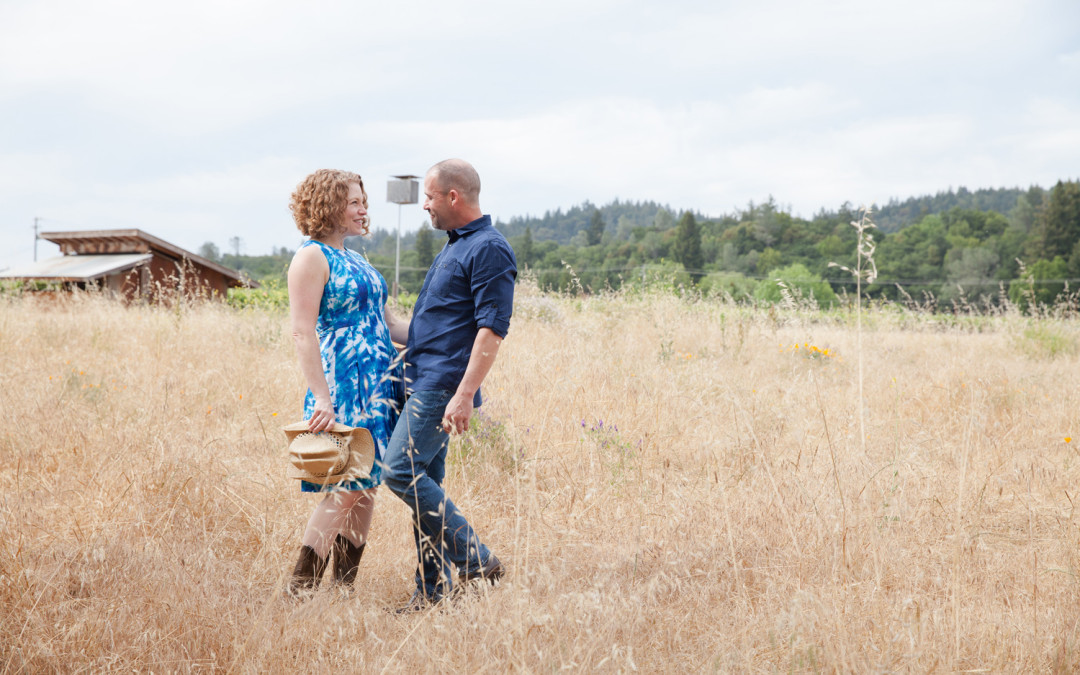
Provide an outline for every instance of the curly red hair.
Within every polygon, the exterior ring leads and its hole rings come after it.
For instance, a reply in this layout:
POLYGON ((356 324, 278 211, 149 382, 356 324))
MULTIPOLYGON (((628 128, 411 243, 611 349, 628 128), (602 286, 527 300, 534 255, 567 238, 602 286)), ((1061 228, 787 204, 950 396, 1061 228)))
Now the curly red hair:
MULTIPOLYGON (((332 234, 338 227, 338 222, 346 209, 350 184, 358 183, 364 193, 364 201, 367 202, 367 195, 361 176, 355 173, 340 170, 322 169, 307 176, 297 187, 291 195, 289 207, 298 228, 306 237, 319 238, 332 234)), ((366 225, 364 235, 368 233, 366 225)))

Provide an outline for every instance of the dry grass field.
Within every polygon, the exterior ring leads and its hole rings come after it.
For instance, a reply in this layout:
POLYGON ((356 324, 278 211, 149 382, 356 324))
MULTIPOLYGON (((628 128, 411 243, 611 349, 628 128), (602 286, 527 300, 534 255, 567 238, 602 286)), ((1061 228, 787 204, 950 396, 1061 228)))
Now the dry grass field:
POLYGON ((298 419, 303 387, 284 316, 216 306, 126 307, 90 296, 50 302, 14 298, 0 301, 0 672, 632 672, 1068 672, 1080 669, 1080 522, 1074 513, 1080 487, 1080 324, 1076 318, 927 317, 894 307, 874 308, 863 316, 864 399, 859 413, 855 316, 796 309, 765 311, 662 294, 613 294, 576 298, 549 296, 521 287, 510 335, 485 388, 487 402, 472 432, 452 442, 447 491, 510 570, 499 586, 473 590, 433 611, 401 617, 391 612, 410 598, 414 562, 407 509, 384 488, 356 588, 349 596, 328 587, 306 604, 283 600, 280 592, 314 500, 285 477, 283 424, 298 419))

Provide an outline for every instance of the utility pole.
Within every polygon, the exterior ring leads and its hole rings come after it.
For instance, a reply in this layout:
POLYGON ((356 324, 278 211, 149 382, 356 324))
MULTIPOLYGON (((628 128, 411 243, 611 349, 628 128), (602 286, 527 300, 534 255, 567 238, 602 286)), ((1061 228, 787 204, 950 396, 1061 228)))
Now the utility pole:
POLYGON ((395 271, 393 289, 393 297, 396 299, 399 293, 400 248, 401 230, 401 208, 402 204, 398 202, 398 218, 396 236, 395 259, 395 271))
POLYGON ((37 260, 37 243, 39 238, 38 235, 40 217, 34 217, 34 250, 33 259, 35 263, 37 260))

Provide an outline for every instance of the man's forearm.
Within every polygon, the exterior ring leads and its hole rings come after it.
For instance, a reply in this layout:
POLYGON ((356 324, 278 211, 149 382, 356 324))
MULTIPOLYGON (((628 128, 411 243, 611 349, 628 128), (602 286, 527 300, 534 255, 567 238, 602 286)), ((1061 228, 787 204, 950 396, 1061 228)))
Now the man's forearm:
POLYGON ((480 387, 482 382, 490 370, 495 361, 502 338, 489 328, 481 328, 476 336, 467 367, 462 379, 457 388, 456 393, 472 398, 480 387))

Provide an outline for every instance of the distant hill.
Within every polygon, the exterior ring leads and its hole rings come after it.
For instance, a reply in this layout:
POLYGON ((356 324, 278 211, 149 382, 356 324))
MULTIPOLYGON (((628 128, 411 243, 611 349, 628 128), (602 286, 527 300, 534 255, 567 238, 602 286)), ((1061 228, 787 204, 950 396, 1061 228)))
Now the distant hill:
POLYGON ((616 238, 626 241, 635 227, 648 228, 657 225, 658 217, 661 222, 671 221, 667 226, 674 226, 671 207, 650 201, 636 202, 615 200, 610 204, 598 207, 587 201, 564 211, 560 209, 545 212, 543 216, 526 216, 514 217, 507 221, 497 221, 496 226, 508 238, 522 235, 530 228, 532 238, 537 241, 552 241, 562 245, 570 245, 577 234, 588 229, 593 212, 598 208, 605 225, 605 231, 616 238))
MULTIPOLYGON (((551 241, 561 245, 575 244, 574 237, 588 228, 593 211, 598 208, 605 224, 605 231, 610 239, 629 240, 634 227, 664 229, 672 228, 682 210, 650 201, 637 202, 616 200, 604 206, 597 206, 588 201, 565 210, 546 211, 542 216, 525 215, 497 222, 496 226, 508 237, 521 236, 529 228, 533 241, 551 241)), ((918 222, 928 215, 945 213, 955 208, 967 210, 990 211, 1009 216, 1023 195, 1034 208, 1042 203, 1046 190, 1035 185, 1030 188, 982 188, 972 191, 965 187, 939 192, 933 195, 913 196, 902 200, 894 198, 884 205, 874 205, 873 221, 882 232, 891 233, 918 222)), ((751 203, 746 210, 730 214, 706 215, 694 213, 699 220, 743 220, 756 207, 751 203)), ((849 202, 835 210, 822 209, 814 218, 832 219, 843 213, 855 211, 849 202)))
POLYGON ((910 197, 904 200, 892 199, 885 205, 875 207, 874 222, 883 232, 894 232, 919 221, 927 215, 943 213, 955 208, 983 211, 992 211, 1008 216, 1017 205, 1017 201, 1020 196, 1030 195, 1033 190, 1039 193, 1038 199, 1041 204, 1043 189, 1036 187, 1026 190, 1018 188, 991 188, 972 191, 960 186, 956 191, 950 190, 917 197, 910 197))

